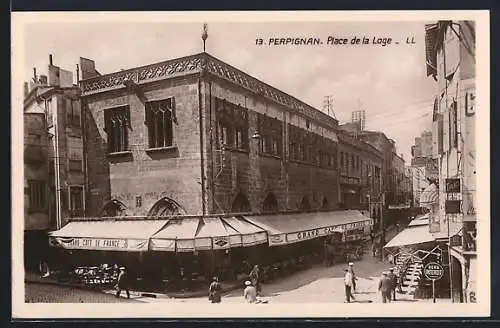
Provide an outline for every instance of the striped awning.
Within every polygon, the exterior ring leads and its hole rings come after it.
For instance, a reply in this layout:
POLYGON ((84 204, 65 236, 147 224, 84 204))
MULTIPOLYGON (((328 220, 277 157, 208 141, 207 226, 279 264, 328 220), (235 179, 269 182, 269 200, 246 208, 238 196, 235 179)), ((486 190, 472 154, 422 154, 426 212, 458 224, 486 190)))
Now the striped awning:
POLYGON ((433 183, 432 183, 422 192, 420 198, 419 203, 420 201, 420 206, 425 207, 434 205, 439 203, 439 190, 437 186, 433 183))
POLYGON ((51 246, 69 249, 116 251, 124 251, 131 252, 148 250, 149 238, 167 224, 168 220, 83 220, 70 222, 62 228, 49 234, 49 241, 51 246))

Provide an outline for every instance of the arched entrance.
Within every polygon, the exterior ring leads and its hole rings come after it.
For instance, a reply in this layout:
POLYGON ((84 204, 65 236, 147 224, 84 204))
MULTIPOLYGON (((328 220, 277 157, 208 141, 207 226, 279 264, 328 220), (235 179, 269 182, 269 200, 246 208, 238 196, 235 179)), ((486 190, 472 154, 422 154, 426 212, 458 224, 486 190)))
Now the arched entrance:
POLYGON ((106 203, 101 210, 99 216, 102 217, 113 217, 126 216, 127 207, 120 201, 115 199, 113 199, 106 203))
POLYGON ((155 203, 152 207, 148 214, 148 217, 159 217, 164 216, 181 215, 186 214, 186 211, 176 202, 168 197, 164 197, 155 203))
POLYGON ((308 196, 304 196, 301 202, 299 209, 299 211, 306 212, 310 211, 311 210, 311 206, 309 201, 307 197, 308 196))
POLYGON ((251 207, 249 202, 247 198, 242 192, 238 193, 233 201, 231 209, 231 212, 236 213, 240 213, 251 212, 251 207))
POLYGON ((268 194, 264 200, 263 205, 263 212, 268 213, 279 212, 279 208, 277 200, 273 193, 268 193, 268 194))

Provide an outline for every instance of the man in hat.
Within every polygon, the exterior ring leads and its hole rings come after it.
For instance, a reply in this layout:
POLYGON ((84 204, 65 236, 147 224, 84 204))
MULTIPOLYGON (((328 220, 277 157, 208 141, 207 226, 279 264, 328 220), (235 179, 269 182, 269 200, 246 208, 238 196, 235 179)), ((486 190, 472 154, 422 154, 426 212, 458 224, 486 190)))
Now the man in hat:
POLYGON ((256 303, 257 301, 257 291, 255 287, 256 286, 253 286, 251 281, 248 280, 244 282, 246 287, 245 287, 243 295, 245 299, 248 303, 256 303))
POLYGON ((348 265, 349 266, 348 269, 352 276, 352 292, 355 293, 356 291, 356 282, 357 278, 354 271, 353 267, 354 263, 353 262, 349 262, 348 265))
POLYGON ((384 271, 381 278, 379 282, 378 290, 381 292, 382 300, 383 303, 391 302, 391 300, 392 282, 388 276, 388 272, 384 271))
POLYGON ((396 301, 396 294, 397 278, 396 274, 394 272, 394 268, 390 268, 389 271, 388 276, 391 281, 392 285, 391 295, 393 301, 396 301))
POLYGON ((126 271, 125 267, 120 267, 120 272, 118 276, 117 287, 117 292, 115 296, 117 298, 119 298, 122 290, 126 290, 127 298, 130 299, 129 286, 128 275, 126 271))
POLYGON ((212 280, 212 282, 209 287, 209 300, 213 303, 220 303, 221 301, 221 286, 218 280, 218 277, 214 276, 212 280))
POLYGON ((344 278, 345 292, 346 302, 349 303, 351 302, 351 298, 353 300, 355 300, 354 295, 353 297, 352 292, 353 276, 349 269, 344 269, 345 274, 344 278))

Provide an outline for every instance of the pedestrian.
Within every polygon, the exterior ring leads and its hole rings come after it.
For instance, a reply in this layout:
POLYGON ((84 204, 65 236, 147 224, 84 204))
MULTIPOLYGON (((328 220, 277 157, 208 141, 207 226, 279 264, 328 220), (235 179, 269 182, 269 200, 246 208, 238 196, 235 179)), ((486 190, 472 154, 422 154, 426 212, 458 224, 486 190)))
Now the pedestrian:
POLYGON ((380 278, 378 289, 381 293, 382 301, 384 303, 391 302, 391 300, 392 282, 388 276, 388 272, 383 272, 382 275, 381 280, 380 278))
POLYGON ((354 264, 353 262, 349 262, 348 265, 349 265, 348 269, 350 272, 352 276, 352 289, 353 293, 356 293, 356 282, 357 278, 355 274, 353 266, 354 264))
POLYGON ((260 273, 259 266, 255 264, 252 270, 249 274, 249 277, 251 281, 253 286, 255 286, 257 293, 257 295, 259 295, 261 291, 260 280, 260 273))
POLYGON ((344 269, 345 274, 344 279, 346 303, 350 303, 352 298, 353 301, 355 298, 352 293, 353 276, 351 272, 347 269, 344 269))
POLYGON ((116 287, 117 287, 117 292, 115 296, 117 298, 119 298, 122 290, 126 290, 127 298, 130 299, 129 284, 128 274, 127 273, 125 267, 120 267, 120 272, 118 276, 118 279, 116 287))
POLYGON ((213 303, 221 303, 221 286, 218 280, 218 277, 214 276, 211 283, 209 287, 209 292, 208 299, 213 303))
POLYGON ((245 286, 246 286, 244 290, 243 295, 245 299, 248 303, 256 303, 257 301, 257 291, 255 287, 256 286, 253 286, 251 281, 247 280, 246 282, 245 280, 245 286))
POLYGON ((392 283, 392 288, 391 292, 392 300, 395 301, 396 301, 396 294, 397 278, 396 274, 394 272, 394 268, 390 268, 389 271, 388 277, 389 277, 392 283))

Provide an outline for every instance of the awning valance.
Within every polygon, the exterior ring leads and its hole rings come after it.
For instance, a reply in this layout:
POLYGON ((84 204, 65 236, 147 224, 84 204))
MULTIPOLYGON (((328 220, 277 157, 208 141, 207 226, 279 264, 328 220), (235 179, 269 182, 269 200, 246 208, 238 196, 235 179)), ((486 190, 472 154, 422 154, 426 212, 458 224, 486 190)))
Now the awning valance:
POLYGON ((262 216, 250 216, 244 217, 250 222, 258 226, 268 232, 269 244, 271 246, 288 244, 329 235, 335 232, 344 232, 349 230, 369 228, 373 223, 371 219, 363 215, 360 211, 349 210, 347 211, 338 211, 305 213, 299 213, 262 216))
POLYGON ((431 242, 435 240, 434 236, 430 233, 428 225, 423 225, 419 226, 415 226, 406 228, 389 241, 383 248, 401 247, 421 244, 431 242))
POLYGON ((149 238, 163 227, 169 220, 108 220, 96 221, 86 220, 84 221, 74 221, 70 222, 61 229, 50 233, 50 245, 70 249, 118 251, 144 251, 148 249, 149 238))

